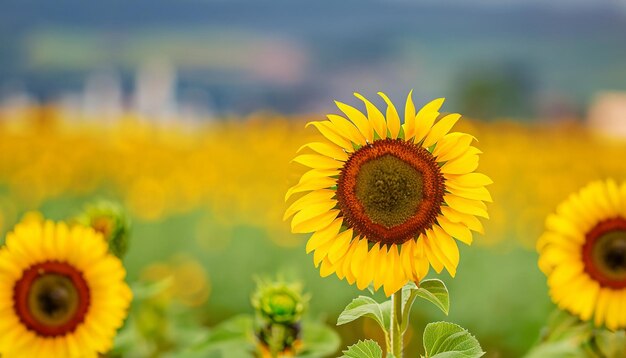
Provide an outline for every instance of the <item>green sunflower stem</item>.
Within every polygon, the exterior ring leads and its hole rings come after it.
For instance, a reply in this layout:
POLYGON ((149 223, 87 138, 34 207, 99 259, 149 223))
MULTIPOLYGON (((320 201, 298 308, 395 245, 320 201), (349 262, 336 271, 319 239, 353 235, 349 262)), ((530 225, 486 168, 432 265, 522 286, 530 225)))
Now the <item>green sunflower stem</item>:
POLYGON ((394 358, 402 358, 403 344, 403 334, 401 328, 403 320, 402 299, 402 290, 398 290, 397 292, 392 295, 392 309, 390 323, 391 321, 390 333, 391 331, 391 352, 394 358))

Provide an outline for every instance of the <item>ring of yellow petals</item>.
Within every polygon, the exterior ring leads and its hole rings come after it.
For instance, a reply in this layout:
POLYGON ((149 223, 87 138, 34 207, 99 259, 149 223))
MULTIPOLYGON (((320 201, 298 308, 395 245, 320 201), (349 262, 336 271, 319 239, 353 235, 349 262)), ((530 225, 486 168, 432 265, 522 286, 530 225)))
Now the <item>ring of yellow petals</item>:
POLYGON ((444 98, 434 100, 416 112, 410 92, 406 101, 403 125, 394 105, 384 93, 378 93, 388 106, 385 114, 363 96, 355 92, 356 97, 365 103, 366 114, 347 104, 335 102, 339 109, 345 116, 331 114, 327 116, 328 120, 310 122, 324 137, 323 141, 304 144, 299 151, 307 149, 313 152, 297 156, 294 161, 310 168, 286 194, 286 201, 295 194, 306 193, 293 202, 285 212, 285 219, 293 216, 291 227, 293 233, 313 233, 306 246, 307 253, 314 251, 313 259, 316 267, 321 265, 320 272, 323 277, 333 273, 362 289, 373 283, 375 290, 383 286, 388 297, 409 281, 418 281, 425 277, 431 265, 439 273, 445 268, 454 277, 459 260, 459 250, 453 237, 466 244, 472 244, 472 231, 483 233, 483 226, 476 216, 488 218, 485 202, 491 202, 491 197, 485 186, 493 183, 487 176, 474 172, 478 166, 480 151, 471 145, 475 138, 469 134, 450 131, 461 115, 454 113, 439 117, 444 98), (436 160, 445 179, 444 201, 435 224, 416 233, 414 238, 401 244, 384 245, 368 241, 367 237, 346 226, 343 215, 337 205, 336 190, 338 178, 345 163, 359 148, 380 139, 388 138, 405 140, 428 150, 436 160))
POLYGON ((603 325, 612 330, 626 327, 626 312, 623 308, 623 304, 626 300, 626 288, 617 288, 611 287, 596 279, 585 265, 589 264, 585 257, 584 250, 586 241, 593 238, 594 228, 608 220, 626 220, 626 182, 619 186, 613 180, 592 182, 578 192, 570 195, 568 199, 559 205, 555 213, 548 216, 546 220, 546 230, 536 243, 539 254, 539 267, 548 279, 549 292, 552 299, 561 309, 567 310, 586 321, 592 318, 597 326, 603 325))
POLYGON ((75 226, 70 229, 66 224, 61 223, 30 221, 16 226, 13 232, 7 233, 6 244, 0 251, 0 313, 2 317, 0 321, 0 355, 7 358, 16 357, 97 357, 99 353, 105 353, 111 348, 116 331, 123 324, 133 294, 124 280, 126 272, 119 259, 108 253, 107 245, 100 235, 90 228, 75 226), (73 331, 60 336, 44 337, 28 329, 21 321, 15 309, 14 294, 14 287, 28 268, 44 262, 57 262, 66 263, 82 274, 89 290, 89 305, 84 319, 73 331))

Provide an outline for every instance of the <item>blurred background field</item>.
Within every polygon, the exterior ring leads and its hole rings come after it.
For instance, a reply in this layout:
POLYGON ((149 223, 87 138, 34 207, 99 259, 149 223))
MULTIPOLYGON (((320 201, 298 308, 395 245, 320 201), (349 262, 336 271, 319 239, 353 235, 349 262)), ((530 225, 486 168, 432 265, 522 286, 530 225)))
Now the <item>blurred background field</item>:
MULTIPOLYGON (((388 92, 394 102, 401 103, 411 88, 417 105, 436 97, 449 97, 443 109, 468 116, 457 128, 474 134, 483 153, 480 169, 494 180, 485 235, 477 237, 473 247, 462 247, 458 277, 441 276, 451 290, 451 313, 449 319, 427 305, 414 309, 413 327, 420 330, 427 321, 446 319, 461 324, 477 336, 490 357, 520 357, 537 338, 551 308, 544 277, 537 268, 534 242, 542 231, 544 217, 569 194, 595 178, 626 179, 626 66, 626 7, 620 1, 552 1, 550 6, 538 1, 365 2, 361 1, 298 3, 283 1, 147 1, 90 3, 67 0, 56 2, 2 2, 0 18, 0 230, 4 234, 29 211, 38 210, 54 220, 75 215, 86 203, 102 197, 121 202, 133 219, 133 238, 125 262, 131 283, 172 276, 175 294, 186 315, 208 327, 240 313, 252 312, 249 301, 256 275, 282 275, 301 280, 312 296, 310 314, 333 325, 338 314, 358 291, 333 277, 322 279, 304 251, 306 236, 292 235, 282 217, 284 192, 296 182, 302 168, 290 162, 299 146, 316 135, 303 124, 333 112, 333 98, 355 105, 353 90, 373 98, 378 90, 388 92)), ((365 336, 377 336, 375 325, 359 321, 339 328, 345 346, 365 336)), ((421 332, 415 332, 408 349, 416 356, 421 332)))

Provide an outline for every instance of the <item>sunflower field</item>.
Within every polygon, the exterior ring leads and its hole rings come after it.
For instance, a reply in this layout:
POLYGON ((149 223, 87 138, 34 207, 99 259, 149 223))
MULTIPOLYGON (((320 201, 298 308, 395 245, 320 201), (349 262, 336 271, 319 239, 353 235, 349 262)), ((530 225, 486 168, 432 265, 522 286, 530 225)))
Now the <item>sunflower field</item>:
POLYGON ((279 0, 194 1, 136 0, 124 2, 44 1, 0 2, 0 358, 626 358, 626 50, 626 7, 619 1, 444 0, 438 1, 319 0, 314 2, 279 0))
MULTIPOLYGON (((53 274, 37 288, 51 295, 50 302, 15 304, 16 295, 3 295, 3 310, 6 335, 2 342, 3 355, 32 356, 83 354, 92 350, 112 356, 244 356, 260 352, 259 322, 273 322, 272 314, 288 314, 287 322, 298 321, 304 334, 280 333, 297 340, 286 345, 314 356, 333 356, 366 337, 385 347, 385 336, 373 320, 362 319, 335 326, 343 308, 359 295, 382 300, 412 281, 416 290, 424 280, 441 280, 451 295, 443 312, 426 300, 416 300, 404 338, 406 356, 416 356, 423 345, 422 331, 425 323, 445 320, 461 325, 477 337, 483 350, 491 357, 523 356, 532 347, 541 347, 549 320, 557 320, 556 325, 575 325, 576 316, 556 317, 550 294, 561 308, 613 330, 626 324, 620 310, 621 261, 625 186, 611 180, 605 189, 601 181, 577 196, 570 196, 591 181, 624 177, 626 171, 619 154, 626 152, 626 144, 597 134, 572 121, 548 125, 461 119, 453 130, 466 134, 480 157, 478 182, 487 184, 488 194, 475 194, 487 201, 488 220, 467 221, 475 233, 446 235, 448 221, 423 239, 428 248, 413 249, 411 277, 401 266, 373 253, 391 247, 403 261, 407 246, 393 247, 403 239, 388 237, 389 243, 368 248, 366 233, 356 224, 347 224, 354 239, 341 235, 323 240, 340 241, 356 263, 348 274, 326 258, 316 258, 324 244, 311 244, 310 234, 292 233, 285 194, 299 183, 306 169, 295 154, 305 143, 322 143, 326 138, 305 123, 324 118, 292 117, 263 113, 204 124, 154 123, 131 113, 105 124, 49 106, 2 112, 0 178, 2 183, 1 220, 5 246, 1 258, 3 293, 20 292, 36 267, 75 258, 78 271, 86 264, 81 280, 65 279, 63 266, 45 268, 53 274), (128 293, 89 293, 92 310, 103 296, 109 302, 104 311, 83 317, 85 334, 72 327, 66 344, 59 343, 58 333, 43 333, 23 322, 22 314, 43 326, 67 319, 44 315, 55 313, 54 285, 77 285, 66 294, 80 301, 82 284, 91 287, 90 275, 109 290, 133 291, 131 304, 128 293), (597 273, 573 281, 586 259, 581 262, 574 245, 591 246, 590 260, 602 262, 597 273), (604 249, 568 239, 585 237, 584 230, 591 230, 604 249), (95 246, 94 232, 109 236, 109 255, 95 246), (263 292, 284 291, 278 303, 263 303, 263 292), (437 235, 457 238, 458 250, 445 246, 437 235), (564 284, 593 286, 572 295, 564 284), (45 240, 62 241, 69 252, 45 240), (356 259, 361 246, 368 257, 356 259), (370 285, 378 290, 372 295, 365 289, 370 285), (606 227, 593 225, 598 219, 606 227), (14 270, 25 270, 21 278, 14 270)), ((574 351, 583 341, 561 329, 553 349, 574 351)), ((310 208, 323 212, 343 207, 336 203, 299 205, 301 214, 310 208)), ((460 204, 446 206, 440 215, 468 211, 460 204)), ((390 141, 379 139, 371 127, 371 143, 390 141)), ((263 354, 300 355, 286 352, 270 353, 268 344, 263 354)), ((341 153, 359 153, 355 146, 341 153)), ((388 111, 383 121, 398 115, 388 111)), ((582 337, 582 327, 572 333, 582 337)), ((321 183, 320 188, 337 186, 321 183)), ((409 113, 417 111, 408 103, 409 113)))

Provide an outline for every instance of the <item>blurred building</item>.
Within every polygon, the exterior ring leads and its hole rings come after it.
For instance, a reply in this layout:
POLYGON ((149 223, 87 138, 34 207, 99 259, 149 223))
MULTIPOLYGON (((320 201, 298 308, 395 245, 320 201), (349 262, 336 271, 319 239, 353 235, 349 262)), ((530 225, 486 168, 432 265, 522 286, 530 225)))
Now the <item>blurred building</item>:
POLYGON ((626 138, 626 92, 605 92, 597 95, 590 107, 588 112, 587 121, 591 128, 610 136, 624 138, 626 138))

